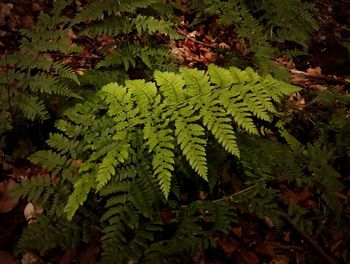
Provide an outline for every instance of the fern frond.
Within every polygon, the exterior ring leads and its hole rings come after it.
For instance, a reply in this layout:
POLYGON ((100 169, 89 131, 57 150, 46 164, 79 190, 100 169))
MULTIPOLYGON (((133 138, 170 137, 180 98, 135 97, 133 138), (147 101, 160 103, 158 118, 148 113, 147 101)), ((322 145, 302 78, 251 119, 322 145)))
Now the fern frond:
POLYGON ((78 97, 75 93, 70 90, 67 86, 62 83, 62 80, 52 76, 44 74, 37 74, 29 79, 28 81, 28 85, 29 85, 31 91, 36 92, 40 92, 50 94, 55 94, 64 96, 69 97, 78 97))
POLYGON ((66 212, 67 218, 68 220, 72 220, 73 217, 78 208, 85 202, 91 189, 96 187, 95 181, 93 175, 89 173, 84 173, 81 177, 74 185, 74 189, 73 193, 69 196, 68 201, 64 209, 65 214, 66 212))
POLYGON ((27 119, 32 120, 38 119, 41 122, 49 118, 49 114, 45 106, 43 101, 41 101, 38 97, 18 92, 15 95, 12 102, 13 106, 20 110, 27 119))
POLYGON ((71 140, 61 134, 57 133, 50 133, 49 135, 49 139, 45 141, 50 147, 56 150, 61 154, 65 154, 68 153, 73 157, 75 157, 77 152, 76 150, 78 146, 79 143, 80 142, 71 140))
POLYGON ((151 123, 147 123, 144 128, 144 137, 147 143, 150 152, 155 152, 152 161, 152 165, 155 175, 157 176, 160 188, 165 197, 168 197, 170 191, 171 183, 172 172, 174 169, 174 165, 175 163, 173 150, 174 148, 174 138, 170 129, 166 129, 161 125, 156 126, 151 123))
POLYGON ((71 21, 71 25, 79 23, 90 20, 96 20, 102 18, 105 11, 109 15, 121 13, 126 12, 131 13, 135 12, 136 9, 141 8, 139 9, 145 8, 153 4, 159 3, 159 0, 136 0, 131 2, 126 0, 118 0, 117 2, 113 0, 109 0, 101 2, 102 1, 95 0, 90 4, 82 11, 71 21))
POLYGON ((54 191, 51 185, 51 180, 49 176, 47 175, 41 175, 43 176, 39 176, 33 177, 25 181, 20 184, 18 184, 12 189, 11 190, 10 194, 14 196, 22 198, 34 203, 38 201, 39 199, 43 203, 48 199, 48 195, 49 197, 54 191))
POLYGON ((31 155, 28 159, 35 164, 47 169, 55 174, 62 170, 65 166, 69 164, 69 162, 65 156, 58 154, 55 152, 49 150, 45 151, 43 150, 41 151, 35 152, 35 153, 31 155))
POLYGON ((115 173, 115 168, 119 163, 123 164, 126 159, 128 158, 130 145, 126 143, 127 144, 120 143, 119 145, 115 146, 115 148, 107 153, 107 154, 103 159, 101 164, 98 168, 97 174, 96 176, 97 186, 97 190, 99 190, 104 186, 107 184, 107 183, 115 173))
POLYGON ((183 89, 185 82, 180 75, 175 74, 173 73, 156 71, 154 74, 155 79, 157 83, 160 87, 159 89, 165 97, 166 98, 165 103, 178 103, 184 101, 185 97, 185 95, 183 89))
POLYGON ((146 66, 151 69, 155 69, 158 64, 165 63, 171 63, 172 57, 167 49, 163 47, 155 47, 151 48, 148 46, 144 46, 137 42, 127 42, 122 44, 116 51, 109 55, 105 57, 105 59, 98 63, 97 66, 98 68, 115 66, 123 65, 126 71, 131 67, 136 67, 136 62, 141 61, 146 66))
POLYGON ((180 146, 182 152, 188 161, 191 166, 204 180, 208 181, 207 174, 207 170, 208 172, 207 165, 206 154, 205 150, 206 140, 202 138, 205 134, 204 132, 204 128, 198 124, 188 123, 184 120, 179 119, 175 121, 175 135, 177 139, 177 142, 180 146))

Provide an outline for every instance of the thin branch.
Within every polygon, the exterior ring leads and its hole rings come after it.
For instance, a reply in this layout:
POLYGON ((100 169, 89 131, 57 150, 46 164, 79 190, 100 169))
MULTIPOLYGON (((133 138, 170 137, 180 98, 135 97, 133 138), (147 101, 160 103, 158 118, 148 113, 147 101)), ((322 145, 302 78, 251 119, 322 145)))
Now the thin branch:
POLYGON ((176 32, 185 37, 185 38, 197 43, 204 45, 208 47, 213 48, 213 46, 204 42, 197 40, 194 38, 188 37, 186 33, 182 32, 177 26, 176 28, 176 32))
POLYGON ((308 79, 321 80, 330 82, 334 83, 338 83, 348 85, 350 85, 350 79, 345 77, 330 76, 322 75, 310 75, 309 73, 293 69, 292 69, 289 71, 293 74, 301 75, 306 77, 308 79))
POLYGON ((335 264, 339 263, 334 258, 327 254, 325 250, 309 235, 296 224, 292 221, 292 220, 286 213, 282 214, 283 219, 291 225, 307 242, 311 247, 315 250, 324 258, 327 263, 331 264, 335 264))

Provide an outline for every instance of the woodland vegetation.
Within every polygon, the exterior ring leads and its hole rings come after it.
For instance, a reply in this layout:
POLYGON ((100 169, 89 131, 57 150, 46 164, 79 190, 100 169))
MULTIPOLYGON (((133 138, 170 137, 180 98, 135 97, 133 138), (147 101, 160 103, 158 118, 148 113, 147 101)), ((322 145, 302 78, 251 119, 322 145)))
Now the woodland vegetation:
POLYGON ((350 94, 350 14, 346 14, 346 1, 259 0, 66 0, 0 1, 0 57, 0 162, 0 263, 271 263, 347 263, 350 234, 350 173, 350 94))

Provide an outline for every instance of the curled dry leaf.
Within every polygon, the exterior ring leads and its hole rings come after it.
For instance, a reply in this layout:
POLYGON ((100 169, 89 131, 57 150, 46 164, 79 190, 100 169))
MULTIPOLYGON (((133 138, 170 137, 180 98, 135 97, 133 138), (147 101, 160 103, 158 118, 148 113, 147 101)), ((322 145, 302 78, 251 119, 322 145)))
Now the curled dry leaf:
POLYGON ((317 67, 313 68, 308 68, 306 72, 308 76, 317 77, 322 75, 322 71, 320 67, 317 67))
POLYGON ((24 215, 26 219, 29 223, 35 218, 36 213, 35 212, 35 208, 34 206, 31 202, 27 204, 24 210, 24 215))
POLYGON ((33 222, 38 214, 44 213, 43 212, 43 208, 40 206, 36 204, 36 205, 30 202, 30 203, 27 204, 24 210, 24 215, 29 224, 33 222))
POLYGON ((33 252, 26 252, 23 256, 21 262, 23 264, 44 264, 44 261, 37 255, 33 252))
POLYGON ((295 106, 297 111, 298 110, 303 110, 305 106, 305 99, 301 96, 299 92, 298 92, 294 94, 289 98, 289 101, 293 103, 295 106))
POLYGON ((222 42, 218 44, 219 47, 223 49, 230 49, 231 47, 227 44, 223 42, 222 42))
POLYGON ((0 213, 5 213, 11 211, 17 204, 19 199, 17 197, 13 197, 8 194, 8 193, 16 184, 16 182, 15 181, 11 179, 7 179, 7 180, 1 182, 0 185, 0 213))

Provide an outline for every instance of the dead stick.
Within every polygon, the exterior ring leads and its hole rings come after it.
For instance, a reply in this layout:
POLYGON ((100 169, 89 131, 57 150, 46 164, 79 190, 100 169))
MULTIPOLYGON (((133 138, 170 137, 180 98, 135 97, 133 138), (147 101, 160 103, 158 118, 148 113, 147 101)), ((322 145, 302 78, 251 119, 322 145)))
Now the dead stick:
POLYGON ((325 81, 327 81, 344 84, 349 85, 350 83, 350 79, 343 77, 330 76, 320 75, 317 76, 311 75, 306 72, 301 71, 292 69, 292 70, 289 71, 293 74, 297 74, 302 75, 309 79, 313 79, 317 80, 317 79, 325 81))
POLYGON ((213 48, 213 46, 204 42, 194 39, 196 38, 188 37, 186 33, 182 32, 179 28, 176 28, 176 32, 184 36, 185 38, 200 44, 204 45, 208 47, 213 48))
POLYGON ((306 233, 300 227, 294 223, 293 222, 291 218, 286 214, 283 214, 282 216, 286 222, 287 222, 304 238, 309 244, 312 247, 329 263, 332 264, 336 264, 339 263, 335 260, 325 252, 325 251, 313 238, 306 233))

